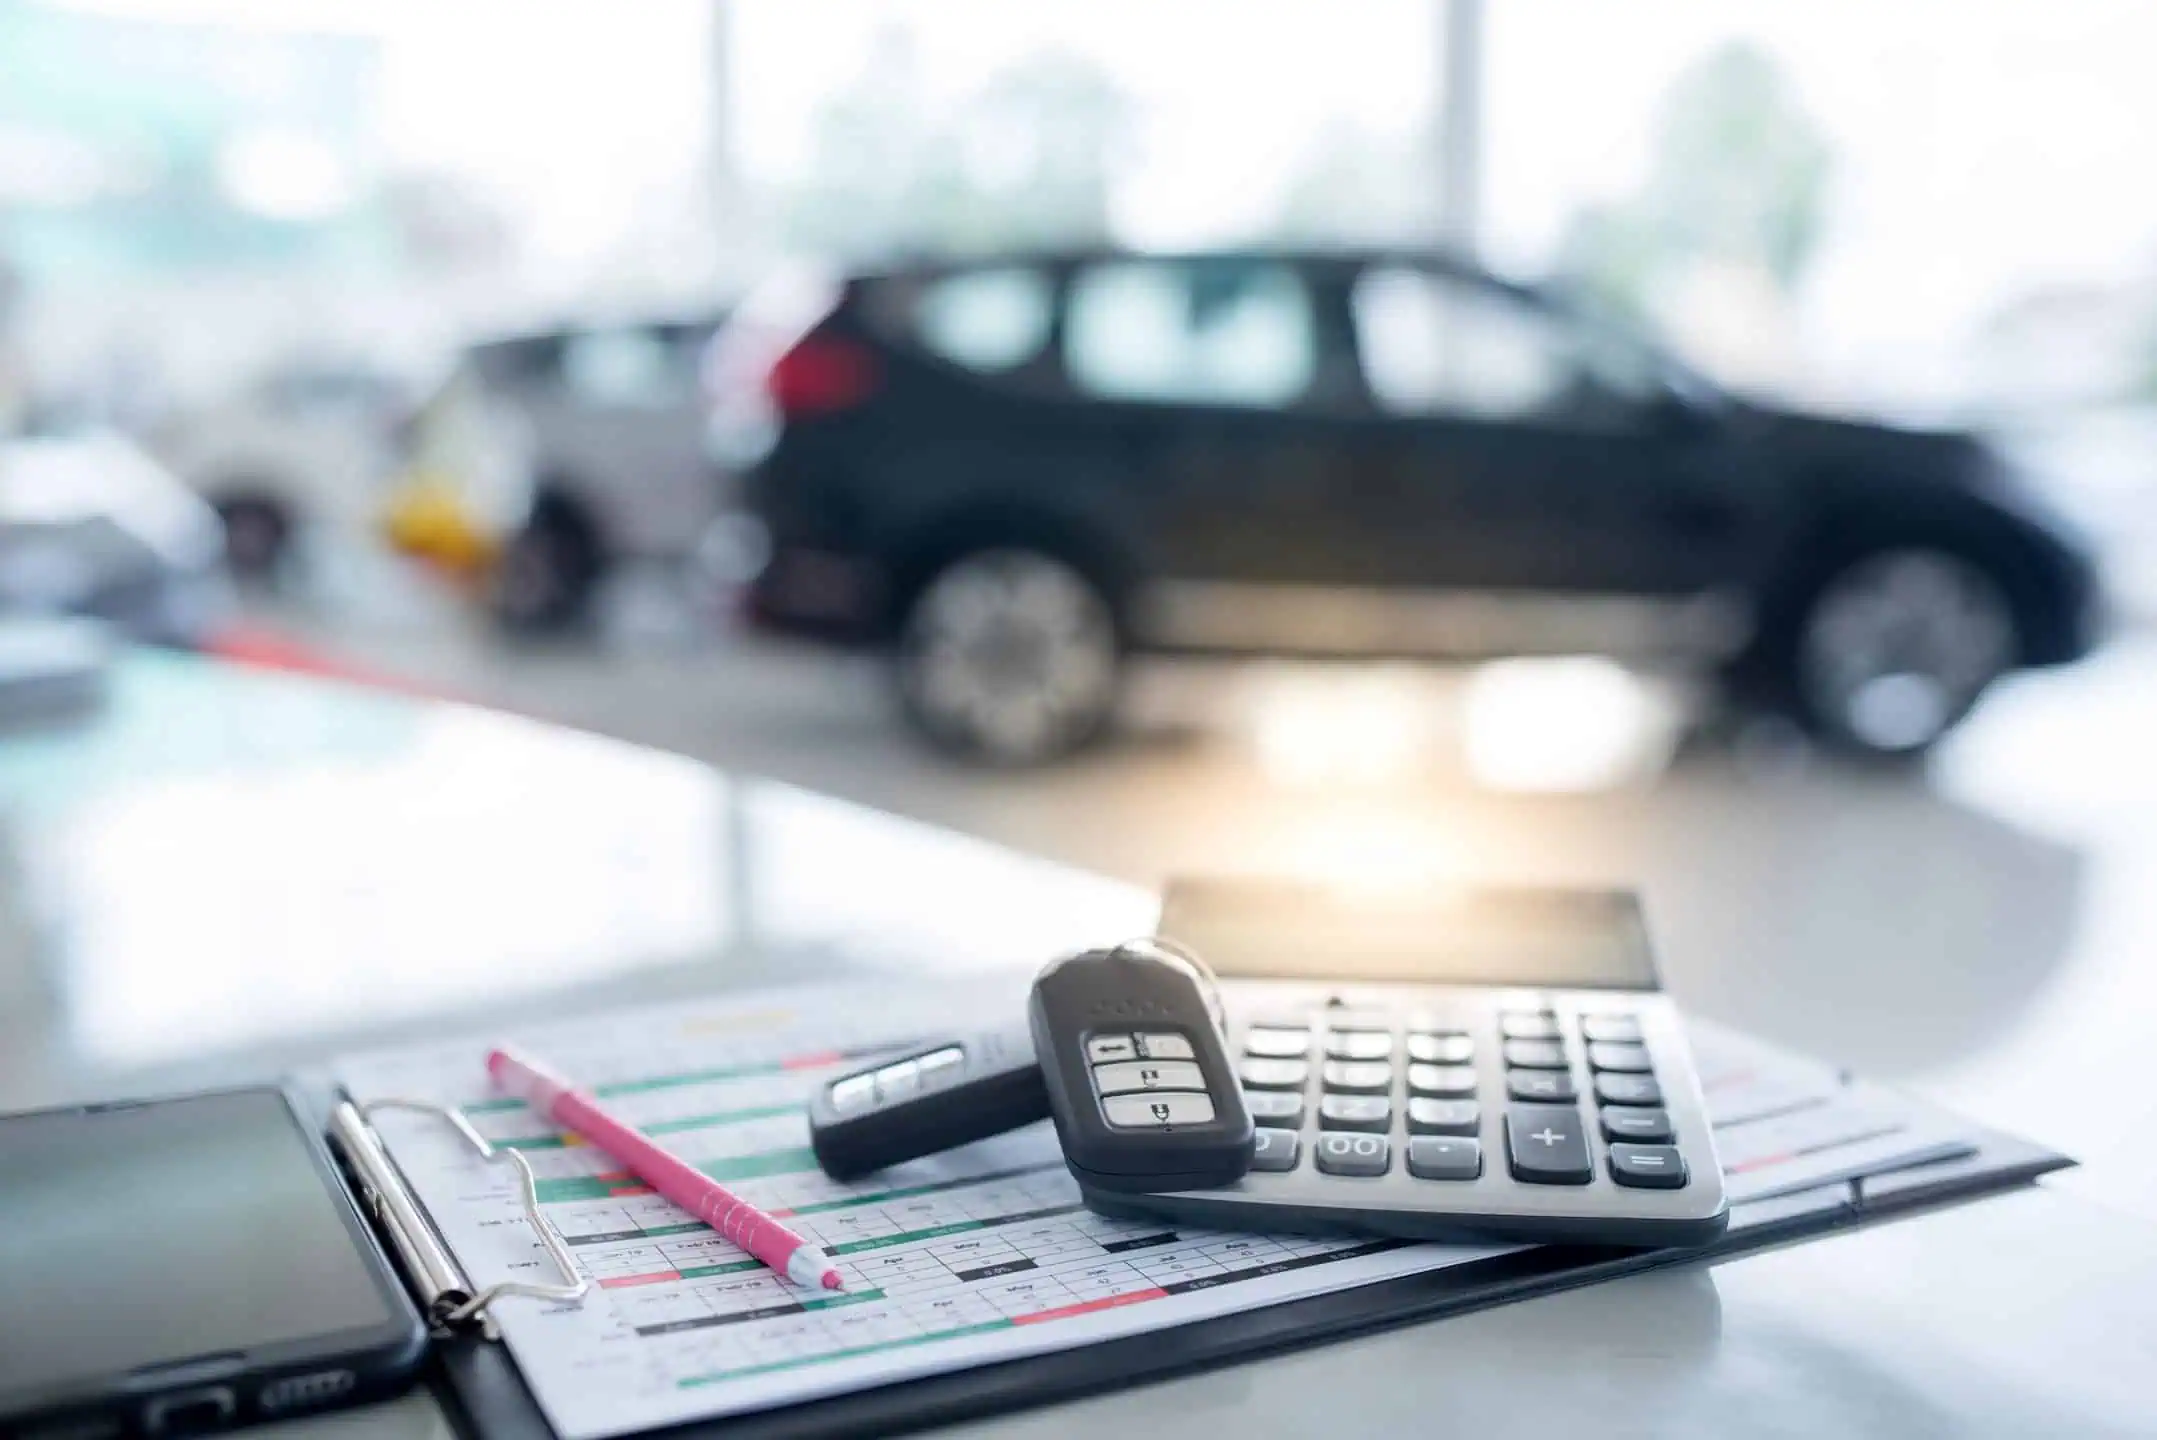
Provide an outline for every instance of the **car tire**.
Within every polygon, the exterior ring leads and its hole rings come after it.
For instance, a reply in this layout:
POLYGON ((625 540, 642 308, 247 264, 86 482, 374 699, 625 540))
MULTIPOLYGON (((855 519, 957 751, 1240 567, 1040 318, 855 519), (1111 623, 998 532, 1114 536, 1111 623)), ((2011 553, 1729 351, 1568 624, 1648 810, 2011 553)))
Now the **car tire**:
POLYGON ((589 612, 600 574, 600 550, 592 529, 569 510, 543 506, 505 542, 495 564, 490 595, 491 608, 498 623, 511 634, 537 636, 564 632, 581 622, 589 612))
POLYGON ((277 502, 254 494, 220 499, 214 507, 224 528, 227 565, 236 579, 250 584, 270 581, 284 565, 291 546, 292 522, 284 507, 277 502))
POLYGON ((897 664, 900 703, 910 724, 937 747, 974 761, 1013 768, 1041 764, 1077 751, 1101 736, 1113 714, 1121 685, 1123 643, 1114 605, 1104 587, 1080 566, 1041 549, 1010 547, 973 550, 938 565, 914 590, 901 619, 897 664))
POLYGON ((1781 639, 1777 679, 1794 716, 1808 732, 1834 749, 1867 759, 1890 760, 1920 757, 1966 717, 1992 682, 2013 666, 2020 646, 2014 610, 2007 588, 1994 570, 1966 555, 1932 545, 1875 548, 1832 567, 1808 590, 1781 639))

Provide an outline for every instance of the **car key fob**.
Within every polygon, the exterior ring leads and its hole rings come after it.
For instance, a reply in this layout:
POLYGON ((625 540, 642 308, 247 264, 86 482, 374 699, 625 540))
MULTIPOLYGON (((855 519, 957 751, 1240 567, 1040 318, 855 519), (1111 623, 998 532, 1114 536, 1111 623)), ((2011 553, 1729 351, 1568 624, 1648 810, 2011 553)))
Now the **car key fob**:
POLYGON ((829 1177, 843 1181, 1027 1125, 1049 1116, 1048 1098, 1029 1038, 1023 1030, 934 1038, 889 1053, 820 1085, 808 1104, 812 1151, 829 1177))
POLYGON ((1087 951, 1051 963, 1036 979, 1029 1000, 1029 1025, 1066 1163, 1081 1186, 1130 1193, 1198 1189, 1230 1184, 1248 1172, 1255 1150, 1255 1130, 1223 1041, 1212 977, 1196 958, 1163 940, 1141 940, 1110 950, 1087 951))

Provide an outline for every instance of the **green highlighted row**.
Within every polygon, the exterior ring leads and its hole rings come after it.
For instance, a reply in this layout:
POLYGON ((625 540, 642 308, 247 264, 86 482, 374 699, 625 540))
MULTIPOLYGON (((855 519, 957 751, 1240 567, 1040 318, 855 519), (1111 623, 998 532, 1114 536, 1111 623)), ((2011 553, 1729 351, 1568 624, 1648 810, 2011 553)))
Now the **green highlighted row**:
POLYGON ((986 1228, 990 1222, 968 1220, 920 1230, 844 1243, 826 1247, 826 1255, 837 1256, 850 1255, 928 1239, 934 1239, 986 1228))
MULTIPOLYGON (((701 1163, 695 1168, 721 1183, 775 1175, 801 1173, 817 1169, 813 1153, 807 1146, 721 1158, 701 1163)), ((607 1180, 596 1177, 566 1177, 537 1180, 536 1187, 539 1201, 544 1204, 608 1198, 621 1189, 637 1186, 632 1179, 607 1180)))
POLYGON ((865 1355, 882 1353, 918 1345, 1011 1328, 1014 1322, 1001 1319, 915 1337, 848 1348, 813 1357, 775 1362, 683 1379, 677 1382, 678 1388, 694 1388, 768 1373, 849 1359, 865 1355))
POLYGON ((931 1183, 913 1187, 887 1190, 794 1207, 789 1213, 794 1217, 918 1197, 923 1195, 970 1187, 1062 1168, 1058 1162, 931 1183))
MULTIPOLYGON (((766 1268, 761 1261, 749 1259, 740 1261, 681 1269, 676 1272, 681 1279, 701 1278, 726 1274, 737 1273, 766 1268)), ((706 1228, 700 1226, 688 1228, 706 1228)))
MULTIPOLYGON (((637 1094, 698 1084, 764 1077, 784 1073, 791 1067, 783 1062, 767 1062, 757 1064, 723 1067, 596 1086, 593 1093, 603 1098, 637 1094)), ((467 1116, 501 1113, 523 1107, 523 1100, 510 1097, 479 1101, 462 1107, 467 1116)))
MULTIPOLYGON (((647 1135, 662 1135, 798 1114, 802 1107, 797 1104, 782 1104, 706 1114, 653 1123, 640 1127, 647 1135)), ((495 1141, 498 1148, 532 1151, 564 1149, 568 1141, 560 1134, 551 1134, 495 1141)))

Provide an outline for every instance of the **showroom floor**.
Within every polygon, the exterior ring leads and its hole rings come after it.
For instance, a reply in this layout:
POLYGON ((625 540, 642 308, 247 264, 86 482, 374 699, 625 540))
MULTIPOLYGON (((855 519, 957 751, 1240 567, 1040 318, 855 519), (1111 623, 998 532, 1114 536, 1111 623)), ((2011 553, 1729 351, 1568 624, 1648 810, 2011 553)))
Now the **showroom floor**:
POLYGON ((503 648, 452 613, 423 606, 354 640, 345 629, 322 643, 435 689, 787 781, 1135 881, 1201 869, 1633 884, 1644 890, 1672 988, 1698 1010, 1813 1049, 1831 1027, 1833 1058, 1878 1077, 1905 1080, 1980 1117, 2076 1152, 2098 1196, 2157 1216, 2157 1156, 2136 1138, 2157 1111, 2140 1082, 2157 986, 2157 802, 2157 634, 2131 634, 2082 667, 2010 681, 1922 772, 1876 773, 1822 760, 1774 725, 1714 718, 1685 686, 1641 681, 1596 661, 1461 668, 1156 667, 1141 677, 1124 731, 1104 749, 1045 773, 983 774, 925 753, 900 732, 875 664, 741 639, 503 648))

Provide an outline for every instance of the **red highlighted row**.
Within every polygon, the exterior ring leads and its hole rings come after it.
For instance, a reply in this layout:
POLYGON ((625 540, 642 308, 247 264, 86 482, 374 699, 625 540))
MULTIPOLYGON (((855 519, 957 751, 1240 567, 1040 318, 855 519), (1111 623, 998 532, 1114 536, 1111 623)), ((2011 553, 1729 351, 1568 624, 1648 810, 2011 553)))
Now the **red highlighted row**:
POLYGON ((1161 1298, 1167 1298, 1169 1292, 1159 1288, 1149 1288, 1035 1313, 1013 1317, 1013 1324, 1020 1325, 1042 1323, 1161 1298))

